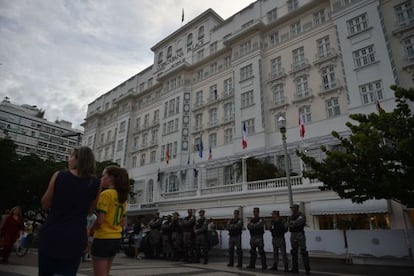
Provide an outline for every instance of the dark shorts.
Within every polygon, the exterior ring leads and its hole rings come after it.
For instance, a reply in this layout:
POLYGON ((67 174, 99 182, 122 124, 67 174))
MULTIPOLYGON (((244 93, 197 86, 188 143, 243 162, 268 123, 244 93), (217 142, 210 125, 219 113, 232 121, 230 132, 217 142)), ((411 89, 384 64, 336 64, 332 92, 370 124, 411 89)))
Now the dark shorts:
POLYGON ((121 240, 119 239, 100 239, 94 238, 92 245, 91 252, 93 259, 110 259, 114 257, 118 251, 120 244, 121 240))

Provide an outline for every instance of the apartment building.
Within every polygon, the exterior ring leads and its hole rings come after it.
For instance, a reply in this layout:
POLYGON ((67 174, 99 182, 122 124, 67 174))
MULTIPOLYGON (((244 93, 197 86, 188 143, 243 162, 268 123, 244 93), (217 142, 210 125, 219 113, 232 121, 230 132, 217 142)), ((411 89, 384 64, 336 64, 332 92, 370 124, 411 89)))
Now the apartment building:
POLYGON ((112 160, 126 168, 135 182, 136 197, 128 204, 128 216, 150 216, 156 211, 166 214, 176 210, 184 216, 186 208, 205 209, 207 217, 212 217, 220 227, 231 216, 235 208, 241 210, 245 218, 251 217, 253 208, 260 207, 263 216, 270 217, 271 211, 277 209, 284 215, 289 215, 287 178, 248 182, 246 178, 246 159, 253 157, 273 164, 282 171, 286 171, 284 150, 278 120, 282 117, 286 119, 288 163, 294 201, 300 203, 308 218, 310 229, 357 229, 406 229, 410 213, 395 201, 371 200, 359 205, 340 198, 333 192, 319 191, 320 183, 302 177, 303 165, 295 153, 297 149, 306 151, 310 155, 323 159, 320 145, 335 148, 338 143, 330 134, 334 130, 343 135, 350 134, 345 125, 351 113, 375 113, 377 100, 385 110, 391 110, 395 105, 393 92, 389 87, 393 84, 412 88, 414 17, 412 1, 396 0, 383 1, 377 0, 290 0, 286 1, 258 0, 225 20, 210 8, 153 46, 154 63, 89 104, 85 124, 85 144, 93 148, 99 161, 112 160), (301 137, 298 124, 300 117, 305 126, 305 136, 301 137), (246 136, 247 147, 242 147, 243 132, 246 136))
POLYGON ((71 150, 81 144, 82 140, 82 131, 72 128, 72 123, 64 120, 58 120, 54 122, 47 121, 43 116, 45 111, 42 110, 35 106, 26 105, 14 105, 8 98, 4 98, 0 104, 0 138, 11 138, 17 146, 16 150, 19 155, 26 155, 35 154, 43 159, 51 159, 57 161, 67 161, 71 150))

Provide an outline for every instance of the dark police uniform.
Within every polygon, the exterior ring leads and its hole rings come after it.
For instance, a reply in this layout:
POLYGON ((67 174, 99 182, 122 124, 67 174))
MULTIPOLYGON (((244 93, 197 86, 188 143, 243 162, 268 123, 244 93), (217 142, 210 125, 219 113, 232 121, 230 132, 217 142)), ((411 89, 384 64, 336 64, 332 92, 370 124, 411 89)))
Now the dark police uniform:
MULTIPOLYGON (((279 250, 282 255, 284 266, 285 272, 288 272, 288 259, 286 251, 286 247, 285 234, 287 231, 287 224, 280 218, 276 219, 272 219, 270 229, 272 236, 273 253, 274 261, 272 268, 272 270, 277 270, 277 268, 279 260, 279 250)), ((279 216, 279 211, 273 211, 272 214, 277 214, 275 215, 279 216)))
POLYGON ((208 264, 208 225, 207 220, 204 216, 204 210, 200 210, 199 213, 202 214, 195 224, 194 229, 196 245, 196 262, 200 262, 200 257, 203 256, 204 258, 204 264, 208 264))
POLYGON ((292 249, 291 251, 292 259, 292 271, 290 272, 298 273, 298 249, 300 246, 301 253, 305 268, 306 273, 309 274, 310 272, 310 268, 308 252, 306 248, 306 239, 304 231, 304 228, 306 224, 306 218, 304 214, 298 211, 299 209, 299 205, 295 204, 291 206, 292 214, 289 218, 288 222, 289 228, 290 233, 291 231, 291 236, 290 240, 292 249))
MULTIPOLYGON (((233 266, 234 264, 234 248, 236 247, 237 256, 238 258, 238 262, 237 267, 242 267, 243 254, 242 252, 241 243, 241 239, 243 227, 243 221, 239 218, 234 218, 230 220, 229 220, 226 227, 229 232, 229 261, 228 266, 233 266)), ((239 214, 239 210, 234 210, 234 215, 239 214)))
POLYGON ((188 261, 191 262, 195 261, 194 258, 194 246, 195 240, 194 231, 194 227, 196 220, 195 216, 191 213, 191 215, 189 215, 183 219, 182 223, 183 237, 183 245, 184 261, 188 261))
MULTIPOLYGON (((259 217, 253 217, 248 224, 247 227, 250 233, 251 238, 250 239, 250 264, 245 268, 255 268, 256 259, 257 255, 256 247, 259 252, 261 259, 262 269, 267 269, 266 261, 266 257, 264 249, 264 242, 263 238, 265 226, 265 223, 263 219, 259 217)), ((254 212, 259 212, 259 208, 254 208, 254 212)))

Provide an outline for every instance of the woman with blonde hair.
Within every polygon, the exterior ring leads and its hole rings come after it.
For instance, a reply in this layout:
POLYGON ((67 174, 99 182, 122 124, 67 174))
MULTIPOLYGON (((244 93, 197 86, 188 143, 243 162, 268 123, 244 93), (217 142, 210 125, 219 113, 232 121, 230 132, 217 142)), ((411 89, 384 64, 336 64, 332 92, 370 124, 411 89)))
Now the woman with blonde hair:
POLYGON ((90 209, 95 206, 99 190, 99 180, 95 177, 96 171, 96 165, 94 156, 92 150, 87 147, 80 147, 73 150, 68 161, 69 170, 55 172, 50 180, 49 185, 41 200, 41 204, 43 208, 49 210, 48 217, 40 232, 38 258, 39 256, 39 276, 54 275, 76 275, 79 266, 87 244, 86 221, 86 217, 90 209))
POLYGON ((3 239, 2 263, 7 263, 12 250, 13 246, 17 239, 21 234, 24 229, 24 224, 22 215, 22 211, 20 207, 16 206, 11 210, 9 215, 6 218, 1 230, 1 235, 3 239))
POLYGON ((101 179, 101 186, 106 189, 100 194, 96 209, 97 215, 97 219, 91 229, 94 233, 94 237, 92 247, 92 259, 94 274, 96 276, 108 276, 111 268, 112 262, 119 248, 121 240, 121 233, 126 221, 126 203, 129 191, 129 178, 126 170, 116 166, 109 166, 104 169, 101 179))

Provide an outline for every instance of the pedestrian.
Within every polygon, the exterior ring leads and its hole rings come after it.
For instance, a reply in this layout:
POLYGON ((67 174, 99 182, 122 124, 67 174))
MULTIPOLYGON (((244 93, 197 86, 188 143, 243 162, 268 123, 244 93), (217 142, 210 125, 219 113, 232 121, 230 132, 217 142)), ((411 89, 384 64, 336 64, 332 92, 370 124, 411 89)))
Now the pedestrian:
POLYGON ((94 274, 96 276, 108 276, 114 258, 120 246, 122 233, 122 230, 126 222, 126 201, 128 197, 130 187, 128 174, 126 169, 115 166, 109 166, 104 169, 101 179, 101 186, 108 189, 101 192, 96 208, 97 218, 92 228, 94 232, 94 238, 92 246, 92 259, 94 274))
POLYGON ((160 232, 163 219, 159 217, 159 213, 157 212, 156 212, 153 219, 149 222, 150 232, 149 240, 151 249, 151 253, 152 257, 157 258, 159 258, 161 249, 161 237, 160 232))
POLYGON ((288 221, 289 230, 291 234, 290 240, 291 244, 292 268, 291 273, 299 273, 298 266, 298 251, 300 246, 302 259, 303 259, 306 274, 310 274, 310 266, 308 252, 306 248, 306 237, 304 232, 304 228, 306 224, 306 218, 304 214, 299 211, 299 205, 294 203, 291 207, 291 215, 288 221))
POLYGON ((141 245, 143 237, 143 226, 140 218, 137 218, 133 228, 134 242, 134 258, 138 260, 142 258, 139 256, 140 250, 141 245))
POLYGON ((264 250, 264 241, 263 237, 265 228, 265 221, 259 215, 260 210, 256 207, 253 211, 253 217, 248 224, 247 227, 250 233, 250 264, 245 268, 255 268, 255 266, 257 255, 257 250, 259 253, 261 258, 262 270, 266 270, 267 268, 265 251, 264 250))
POLYGON ((49 210, 47 219, 40 230, 39 237, 39 249, 38 253, 39 263, 39 275, 76 275, 81 259, 87 246, 86 219, 88 212, 95 206, 99 190, 99 180, 95 178, 96 168, 95 159, 92 150, 87 147, 80 147, 73 150, 68 161, 68 170, 55 172, 51 178, 47 189, 41 200, 41 205, 45 210, 49 210))
POLYGON ((170 224, 172 219, 172 215, 167 215, 169 216, 163 217, 163 221, 161 227, 162 248, 162 250, 164 259, 168 260, 171 259, 172 255, 171 236, 170 224))
POLYGON ((3 244, 2 259, 2 263, 9 263, 9 257, 13 248, 13 246, 16 241, 18 237, 20 237, 24 229, 24 224, 21 207, 17 206, 12 208, 9 215, 5 219, 3 226, 1 230, 1 235, 3 238, 3 244))
POLYGON ((229 232, 229 263, 226 265, 232 267, 234 264, 234 249, 236 248, 238 262, 237 263, 237 267, 242 267, 243 256, 241 244, 241 240, 243 227, 243 222, 240 217, 240 211, 238 210, 234 210, 233 215, 233 219, 230 219, 227 223, 227 227, 226 227, 229 232))
POLYGON ((180 216, 178 212, 174 212, 172 218, 172 220, 170 224, 171 240, 172 250, 172 260, 174 261, 178 261, 181 259, 182 255, 181 256, 182 250, 182 228, 181 221, 179 217, 180 216))
POLYGON ((88 214, 87 219, 86 217, 87 223, 87 229, 88 241, 86 251, 86 253, 84 257, 84 260, 91 260, 91 248, 93 241, 93 234, 94 234, 91 230, 92 227, 97 218, 96 214, 95 214, 93 209, 91 209, 88 214))
POLYGON ((4 224, 6 220, 10 213, 10 210, 8 209, 6 209, 4 213, 3 213, 1 217, 0 228, 0 247, 4 246, 3 245, 3 238, 1 234, 1 231, 4 224))
POLYGON ((288 259, 286 251, 286 247, 285 234, 287 231, 287 226, 286 222, 281 219, 279 211, 277 210, 272 212, 272 217, 270 231, 272 235, 273 255, 273 265, 271 270, 278 271, 279 253, 279 249, 283 259, 284 269, 285 272, 288 272, 288 259))
POLYGON ((188 209, 187 212, 188 215, 183 219, 182 223, 183 235, 183 239, 184 261, 189 262, 194 262, 195 260, 195 251, 194 253, 195 246, 195 242, 194 227, 196 220, 195 216, 193 214, 193 209, 188 209))
POLYGON ((200 257, 203 256, 204 260, 203 264, 208 264, 208 223, 206 218, 205 217, 205 210, 199 210, 199 217, 196 221, 194 228, 196 249, 196 263, 200 263, 200 257))

